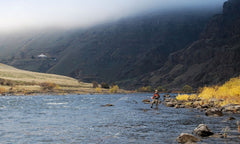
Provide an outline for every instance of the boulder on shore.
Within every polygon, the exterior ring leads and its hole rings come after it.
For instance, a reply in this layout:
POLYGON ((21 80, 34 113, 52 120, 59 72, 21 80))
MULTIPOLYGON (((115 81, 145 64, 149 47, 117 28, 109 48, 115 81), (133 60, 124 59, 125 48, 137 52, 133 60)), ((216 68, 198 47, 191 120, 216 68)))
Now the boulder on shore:
POLYGON ((179 103, 175 105, 174 108, 185 108, 185 105, 180 103, 179 103))
POLYGON ((222 107, 222 111, 227 112, 240 113, 240 105, 236 104, 229 104, 227 105, 222 107))
POLYGON ((207 126, 208 125, 202 124, 201 124, 196 128, 195 128, 193 133, 197 135, 202 137, 206 137, 210 136, 214 134, 207 126))
POLYGON ((165 95, 162 96, 164 97, 170 97, 170 95, 169 94, 165 94, 165 95))
POLYGON ((217 108, 210 108, 206 110, 205 115, 208 116, 223 116, 223 114, 221 110, 217 108))
POLYGON ((204 110, 205 107, 206 109, 210 108, 210 105, 209 104, 205 104, 201 106, 204 110))
POLYGON ((146 104, 148 104, 152 102, 148 99, 145 99, 141 101, 146 104))
POLYGON ((167 102, 164 104, 168 107, 174 107, 176 103, 172 102, 167 102))
POLYGON ((164 98, 164 102, 176 102, 176 99, 172 98, 164 98))
POLYGON ((186 133, 182 133, 176 138, 178 139, 176 139, 178 143, 186 144, 189 143, 195 143, 199 141, 200 141, 200 139, 196 137, 191 134, 186 133))

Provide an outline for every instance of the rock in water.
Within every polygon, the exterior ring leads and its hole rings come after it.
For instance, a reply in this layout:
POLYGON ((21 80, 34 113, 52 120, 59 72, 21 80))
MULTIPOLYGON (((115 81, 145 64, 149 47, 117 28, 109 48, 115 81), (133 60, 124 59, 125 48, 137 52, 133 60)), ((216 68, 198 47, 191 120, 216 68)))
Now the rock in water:
POLYGON ((191 143, 195 143, 199 141, 200 141, 200 139, 190 134, 185 133, 181 133, 180 136, 178 136, 176 140, 179 142, 177 143, 183 143, 184 144, 191 143))
POLYGON ((149 99, 145 99, 141 101, 144 103, 147 104, 151 102, 149 99))
POLYGON ((209 108, 211 109, 207 109, 205 113, 206 116, 223 116, 223 115, 222 111, 216 108, 209 108))
POLYGON ((230 117, 226 120, 235 120, 237 118, 231 117, 230 117))
POLYGON ((101 106, 105 107, 110 107, 115 105, 112 104, 108 104, 104 105, 101 106))
POLYGON ((194 130, 194 134, 195 134, 199 136, 204 137, 210 136, 214 134, 207 126, 208 125, 202 124, 201 124, 196 128, 194 130))

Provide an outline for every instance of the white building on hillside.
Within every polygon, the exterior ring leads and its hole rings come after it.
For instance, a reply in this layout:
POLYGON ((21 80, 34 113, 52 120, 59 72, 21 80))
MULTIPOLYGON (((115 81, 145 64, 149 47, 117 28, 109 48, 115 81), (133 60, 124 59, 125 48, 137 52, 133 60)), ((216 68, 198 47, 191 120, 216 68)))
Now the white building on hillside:
POLYGON ((42 53, 43 54, 38 55, 38 58, 47 58, 47 56, 42 53))

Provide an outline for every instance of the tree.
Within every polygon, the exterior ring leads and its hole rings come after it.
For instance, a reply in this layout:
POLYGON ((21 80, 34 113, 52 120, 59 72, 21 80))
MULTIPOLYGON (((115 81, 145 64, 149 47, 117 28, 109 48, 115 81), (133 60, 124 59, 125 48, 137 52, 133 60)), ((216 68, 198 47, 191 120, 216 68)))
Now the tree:
POLYGON ((193 88, 191 86, 187 85, 185 85, 182 89, 183 92, 186 93, 192 93, 193 92, 193 88))
POLYGON ((162 86, 158 86, 160 87, 157 87, 157 90, 160 92, 166 92, 168 90, 162 86))
POLYGON ((103 82, 101 84, 101 88, 109 89, 109 85, 107 83, 103 82))

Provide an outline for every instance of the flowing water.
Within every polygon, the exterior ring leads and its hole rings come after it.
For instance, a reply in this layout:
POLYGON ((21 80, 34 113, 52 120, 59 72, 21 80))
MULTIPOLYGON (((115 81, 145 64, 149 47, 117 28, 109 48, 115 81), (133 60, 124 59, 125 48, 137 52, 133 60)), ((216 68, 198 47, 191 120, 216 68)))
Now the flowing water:
POLYGON ((0 97, 0 143, 19 144, 47 143, 62 144, 104 144, 121 143, 154 144, 177 143, 175 139, 181 132, 192 133, 193 129, 202 123, 207 124, 212 131, 216 133, 222 131, 222 129, 227 127, 230 129, 226 132, 229 136, 225 139, 221 138, 203 138, 201 143, 240 143, 240 139, 232 136, 238 134, 237 131, 236 121, 240 119, 239 115, 226 114, 222 117, 206 117, 202 111, 191 109, 182 109, 168 108, 161 104, 158 109, 151 109, 149 104, 143 104, 142 99, 149 99, 153 94, 123 94, 119 95, 78 95, 56 96, 6 96, 0 97), (237 120, 229 121, 225 120, 232 115, 237 120), (109 107, 102 107, 106 104, 112 104, 115 106, 109 107))

